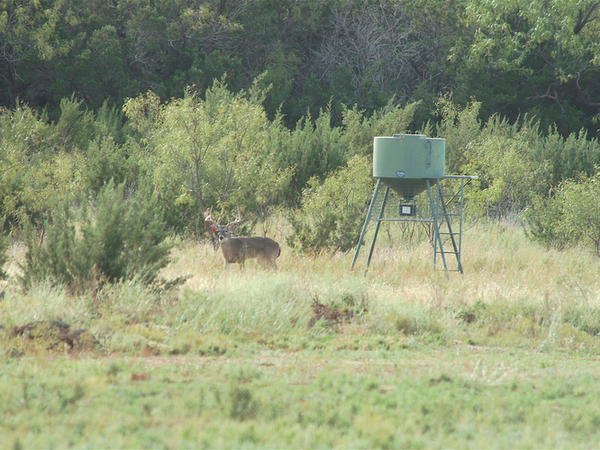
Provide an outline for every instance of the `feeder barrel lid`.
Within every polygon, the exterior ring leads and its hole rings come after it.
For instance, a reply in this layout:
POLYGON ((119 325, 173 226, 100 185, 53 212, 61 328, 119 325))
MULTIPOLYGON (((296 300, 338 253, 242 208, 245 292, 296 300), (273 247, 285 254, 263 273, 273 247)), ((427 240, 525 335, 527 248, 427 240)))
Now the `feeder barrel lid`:
POLYGON ((419 134, 397 133, 399 134, 393 134, 393 136, 392 137, 396 139, 402 138, 417 139, 425 139, 427 138, 425 135, 419 134))

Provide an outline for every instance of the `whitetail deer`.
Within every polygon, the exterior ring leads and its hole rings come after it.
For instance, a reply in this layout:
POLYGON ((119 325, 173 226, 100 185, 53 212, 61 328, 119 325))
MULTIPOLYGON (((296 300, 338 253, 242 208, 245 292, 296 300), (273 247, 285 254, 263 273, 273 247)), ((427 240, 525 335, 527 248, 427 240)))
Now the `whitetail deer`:
POLYGON ((226 225, 221 225, 211 219, 210 213, 205 219, 205 222, 212 224, 212 232, 217 232, 223 254, 226 264, 225 269, 228 270, 230 263, 239 263, 243 269, 246 259, 256 258, 264 269, 271 267, 277 269, 276 260, 280 255, 281 251, 279 243, 267 237, 232 237, 231 232, 242 219, 238 218, 226 225))

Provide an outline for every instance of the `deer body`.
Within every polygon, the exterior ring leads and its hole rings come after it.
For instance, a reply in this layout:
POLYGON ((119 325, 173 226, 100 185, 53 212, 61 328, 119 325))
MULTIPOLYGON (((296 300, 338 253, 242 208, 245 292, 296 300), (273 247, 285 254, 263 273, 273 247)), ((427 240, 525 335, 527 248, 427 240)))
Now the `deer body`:
POLYGON ((256 258, 263 268, 273 268, 277 269, 276 260, 280 255, 281 251, 279 243, 267 237, 232 237, 231 232, 236 225, 240 222, 239 218, 227 225, 221 225, 211 220, 209 215, 205 220, 213 225, 213 231, 218 232, 219 239, 226 265, 225 269, 228 270, 231 263, 238 263, 243 267, 246 260, 256 258))
POLYGON ((226 263, 227 270, 230 263, 238 263, 243 267, 246 259, 251 259, 256 258, 263 268, 272 267, 277 268, 275 261, 280 256, 280 247, 278 243, 270 238, 262 237, 227 237, 221 240, 221 247, 226 263))

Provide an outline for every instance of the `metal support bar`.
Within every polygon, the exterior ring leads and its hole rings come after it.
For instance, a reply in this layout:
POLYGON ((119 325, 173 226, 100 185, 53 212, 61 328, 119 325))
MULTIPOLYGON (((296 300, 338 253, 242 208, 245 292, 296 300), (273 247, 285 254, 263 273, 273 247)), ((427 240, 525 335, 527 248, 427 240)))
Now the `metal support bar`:
POLYGON ((372 199, 371 203, 368 210, 366 219, 362 229, 360 237, 358 242, 356 251, 352 262, 351 271, 354 269, 354 266, 358 257, 360 249, 362 245, 366 232, 368 225, 375 203, 379 190, 381 183, 381 178, 378 178, 372 199))
MULTIPOLYGON (((465 178, 461 178, 460 198, 459 221, 459 245, 458 243, 459 251, 458 257, 459 259, 459 264, 461 275, 463 272, 461 260, 462 236, 463 222, 464 198, 464 194, 465 178)), ((467 183, 471 181, 470 178, 467 183)))
MULTIPOLYGON (((431 208, 433 217, 434 229, 434 269, 437 261, 437 254, 440 253, 443 263, 445 272, 449 270, 448 269, 443 248, 443 245, 439 229, 439 189, 437 190, 438 194, 436 199, 434 200, 429 180, 426 180, 427 191, 430 201, 431 208), (438 251, 438 245, 440 250, 438 251)), ((439 179, 437 184, 439 185, 439 179)))
POLYGON ((382 203, 382 204, 377 221, 376 227, 372 243, 370 249, 365 270, 365 276, 367 272, 373 253, 375 244, 378 234, 385 207, 390 189, 387 185, 382 203))

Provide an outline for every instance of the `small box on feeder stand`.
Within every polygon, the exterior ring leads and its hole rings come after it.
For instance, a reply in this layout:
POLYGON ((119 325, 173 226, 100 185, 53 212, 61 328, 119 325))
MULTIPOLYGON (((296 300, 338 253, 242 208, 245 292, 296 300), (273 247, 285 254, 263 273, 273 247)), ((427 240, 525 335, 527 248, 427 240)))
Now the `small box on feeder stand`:
POLYGON ((400 207, 400 216, 404 216, 415 217, 416 215, 416 205, 412 204, 401 204, 400 207))

